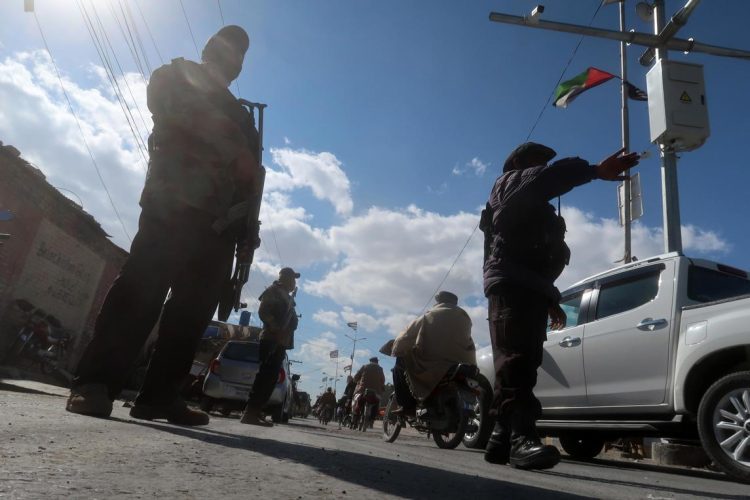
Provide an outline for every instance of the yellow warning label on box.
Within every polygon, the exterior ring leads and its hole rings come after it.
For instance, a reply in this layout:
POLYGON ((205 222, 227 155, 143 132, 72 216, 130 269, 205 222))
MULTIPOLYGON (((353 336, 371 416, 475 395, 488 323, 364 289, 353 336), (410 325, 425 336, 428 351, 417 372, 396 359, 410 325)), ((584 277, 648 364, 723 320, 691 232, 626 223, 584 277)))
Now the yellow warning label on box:
POLYGON ((693 101, 692 100, 688 94, 687 91, 683 91, 683 92, 680 97, 680 100, 683 102, 689 103, 693 101))

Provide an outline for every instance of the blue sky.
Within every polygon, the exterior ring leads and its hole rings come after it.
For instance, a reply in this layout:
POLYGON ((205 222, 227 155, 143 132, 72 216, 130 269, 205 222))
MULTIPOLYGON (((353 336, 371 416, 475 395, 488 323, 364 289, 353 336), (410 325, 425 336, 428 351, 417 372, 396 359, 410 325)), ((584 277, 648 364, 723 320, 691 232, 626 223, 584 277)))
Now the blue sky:
MULTIPOLYGON (((336 347, 349 356, 346 321, 358 320, 365 341, 359 344, 354 369, 420 312, 475 226, 479 211, 508 152, 526 138, 578 41, 578 36, 490 23, 489 11, 526 15, 536 3, 526 0, 401 2, 182 0, 198 47, 221 26, 220 5, 226 22, 245 27, 252 43, 238 85, 241 97, 267 102, 265 163, 269 170, 261 248, 247 293, 251 304, 282 264, 295 266, 303 273, 298 300, 303 317, 292 357, 305 362, 299 366, 305 388, 317 393, 322 371, 334 374, 326 353, 336 347)), ((739 149, 750 140, 749 62, 703 55, 672 53, 672 59, 704 64, 712 135, 701 149, 680 155, 679 174, 685 253, 748 268, 748 161, 739 149)), ((0 140, 17 146, 25 158, 40 167, 55 186, 74 191, 120 245, 130 246, 96 178, 31 14, 23 12, 23 0, 4 0, 0 5, 0 140)), ((134 234, 145 168, 75 1, 35 0, 37 15, 95 156, 130 235, 134 234)), ((131 85, 126 99, 144 115, 138 133, 145 136, 150 122, 144 99, 145 84, 112 16, 124 5, 132 11, 152 69, 174 57, 198 58, 179 0, 82 0, 88 12, 100 16, 124 73, 117 76, 131 85)), ((612 81, 582 96, 564 111, 548 106, 531 139, 554 146, 561 157, 577 155, 595 162, 619 147, 619 86, 612 81)), ((562 286, 608 267, 622 255, 622 236, 616 221, 616 185, 597 181, 578 189, 562 198, 574 260, 560 280, 562 286)), ((744 21, 748 6, 741 0, 702 3, 680 35, 706 43, 750 49, 744 21)), ((474 336, 480 346, 488 343, 481 283, 481 238, 476 234, 443 287, 457 292, 474 320, 474 336)), ((634 253, 640 258, 661 252, 661 187, 656 153, 637 168, 642 177, 645 215, 634 228, 634 253)), ((585 39, 565 76, 572 77, 591 65, 615 73, 619 72, 619 45, 612 41, 585 39)), ((546 1, 545 18, 587 25, 600 0, 546 1)), ((646 103, 631 102, 631 149, 650 150, 646 103)), ((645 69, 636 63, 642 48, 630 47, 630 81, 645 90, 645 69)), ((617 29, 618 7, 603 6, 593 25, 617 29)), ((635 1, 627 0, 628 25, 642 32, 651 30, 634 15, 635 1)), ((685 3, 667 0, 668 15, 685 3)))

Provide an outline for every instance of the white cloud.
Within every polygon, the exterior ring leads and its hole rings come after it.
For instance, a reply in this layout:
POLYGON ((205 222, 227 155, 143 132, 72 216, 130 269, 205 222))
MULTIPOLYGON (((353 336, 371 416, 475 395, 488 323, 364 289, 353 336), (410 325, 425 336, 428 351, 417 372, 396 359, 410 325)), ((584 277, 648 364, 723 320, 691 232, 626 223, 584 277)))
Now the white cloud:
POLYGON ((477 157, 473 157, 470 161, 466 162, 463 166, 455 165, 452 170, 452 174, 458 176, 462 175, 468 172, 472 172, 478 177, 483 176, 490 164, 484 162, 477 157))
MULTIPOLYGON (((129 245, 98 178, 84 144, 78 124, 94 157, 105 182, 130 234, 135 232, 139 212, 138 199, 144 178, 145 166, 134 137, 120 106, 112 94, 111 86, 101 72, 91 71, 94 88, 85 88, 69 79, 63 71, 63 84, 78 117, 78 123, 70 112, 52 63, 45 51, 19 53, 6 57, 0 64, 0 102, 5 103, 0 110, 0 139, 6 143, 15 145, 26 159, 39 167, 52 185, 73 191, 81 198, 85 210, 93 214, 115 241, 127 249, 129 245)), ((130 103, 131 108, 145 110, 145 86, 139 74, 125 74, 136 101, 130 103)), ((145 113, 146 127, 141 123, 140 116, 135 112, 141 135, 151 125, 149 113, 145 113)), ((125 89, 124 80, 120 78, 120 83, 125 89)), ((126 97, 131 101, 129 92, 126 97)))
POLYGON ((350 182, 342 168, 342 164, 332 153, 324 152, 317 153, 304 150, 293 150, 289 148, 272 148, 271 152, 274 162, 283 168, 281 172, 273 171, 268 173, 267 181, 271 190, 288 190, 303 187, 309 187, 317 199, 329 201, 333 205, 337 213, 341 215, 347 215, 351 213, 353 206, 350 190, 350 182))
POLYGON ((431 186, 432 185, 427 185, 427 191, 432 194, 441 195, 445 194, 448 190, 448 186, 447 182, 442 182, 439 186, 435 187, 431 186))
POLYGON ((313 316, 313 319, 319 323, 334 328, 340 326, 340 319, 339 314, 333 311, 318 310, 313 316))

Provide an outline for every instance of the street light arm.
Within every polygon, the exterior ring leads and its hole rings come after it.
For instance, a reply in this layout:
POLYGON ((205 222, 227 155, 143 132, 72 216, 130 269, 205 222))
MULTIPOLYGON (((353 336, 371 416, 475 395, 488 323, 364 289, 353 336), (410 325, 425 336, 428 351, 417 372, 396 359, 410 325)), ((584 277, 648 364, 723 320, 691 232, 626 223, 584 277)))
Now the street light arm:
POLYGON ((696 42, 692 40, 679 39, 675 38, 663 41, 660 35, 649 34, 640 32, 623 32, 572 24, 540 20, 534 23, 528 21, 525 17, 492 12, 489 16, 490 21, 553 31, 572 33, 614 40, 649 47, 665 47, 666 49, 687 52, 701 52, 719 56, 746 59, 750 59, 750 51, 715 46, 696 42))

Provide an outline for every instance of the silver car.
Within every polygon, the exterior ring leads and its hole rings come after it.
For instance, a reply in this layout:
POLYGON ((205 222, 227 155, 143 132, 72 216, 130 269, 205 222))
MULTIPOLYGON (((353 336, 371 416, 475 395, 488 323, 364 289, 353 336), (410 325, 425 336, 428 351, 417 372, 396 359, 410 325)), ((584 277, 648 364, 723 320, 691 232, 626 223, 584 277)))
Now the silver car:
MULTIPOLYGON (((211 361, 203 386, 203 395, 201 401, 201 409, 207 412, 217 408, 226 415, 233 410, 239 410, 243 409, 259 368, 259 343, 255 341, 228 341, 216 358, 211 361)), ((289 360, 285 353, 277 383, 264 409, 265 413, 270 415, 273 421, 286 423, 291 415, 293 403, 293 393, 289 360)), ((299 375, 294 375, 295 379, 299 379, 299 375)))

